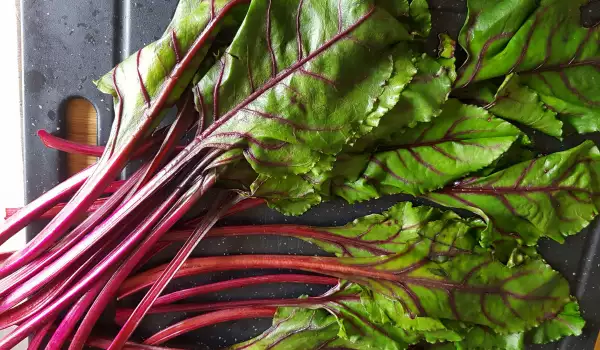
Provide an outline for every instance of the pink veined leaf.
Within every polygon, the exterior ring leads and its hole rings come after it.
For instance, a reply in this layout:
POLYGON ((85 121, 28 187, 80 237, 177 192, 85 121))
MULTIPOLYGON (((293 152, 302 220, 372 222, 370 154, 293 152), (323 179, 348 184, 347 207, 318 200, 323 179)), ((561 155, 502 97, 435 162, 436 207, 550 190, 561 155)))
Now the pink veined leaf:
POLYGON ((470 56, 461 69, 455 86, 463 87, 471 83, 518 72, 522 83, 536 93, 547 108, 559 114, 560 118, 573 126, 582 134, 599 130, 600 101, 597 97, 599 93, 597 81, 600 77, 600 44, 600 25, 583 26, 580 8, 589 2, 585 0, 563 1, 550 0, 534 1, 509 0, 505 2, 492 4, 479 0, 468 1, 469 16, 459 36, 459 42, 470 56))
POLYGON ((535 245, 541 237, 548 237, 562 243, 566 237, 577 233, 589 224, 599 211, 598 193, 600 164, 599 151, 590 140, 571 149, 521 163, 484 177, 467 178, 426 197, 446 206, 468 209, 488 221, 488 229, 483 232, 481 239, 484 246, 503 240, 514 241, 528 245, 535 245))
POLYGON ((519 129, 507 122, 493 116, 481 108, 463 104, 456 100, 451 99, 443 106, 441 114, 432 122, 419 124, 388 145, 374 152, 350 153, 339 159, 334 170, 339 169, 333 180, 332 191, 351 203, 379 197, 386 194, 406 193, 416 196, 436 190, 471 173, 488 166, 503 155, 523 134, 519 129))
POLYGON ((254 172, 264 176, 295 175, 324 171, 344 145, 369 132, 383 113, 373 103, 384 91, 384 86, 393 73, 393 63, 389 47, 398 41, 412 39, 400 23, 370 1, 358 4, 345 1, 328 1, 324 4, 303 0, 291 4, 272 1, 252 3, 246 18, 246 23, 221 58, 195 87, 197 107, 208 124, 199 137, 204 147, 235 148, 235 156, 224 155, 218 166, 243 161, 251 165, 254 172), (351 74, 357 61, 370 61, 362 74, 351 74), (314 39, 310 27, 324 28, 323 36, 314 39), (278 50, 277 47, 292 47, 296 50, 278 50), (276 35, 281 31, 290 32, 289 36, 276 35), (265 104, 269 99, 278 103, 265 104), (383 34, 374 37, 375 31, 383 34))

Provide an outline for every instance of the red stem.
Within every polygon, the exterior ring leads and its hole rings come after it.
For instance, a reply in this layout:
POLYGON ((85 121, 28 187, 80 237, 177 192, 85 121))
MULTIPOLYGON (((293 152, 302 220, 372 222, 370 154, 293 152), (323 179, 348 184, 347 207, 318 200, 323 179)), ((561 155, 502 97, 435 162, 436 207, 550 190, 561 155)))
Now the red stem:
MULTIPOLYGON (((42 129, 37 132, 38 136, 47 148, 53 149, 67 153, 85 155, 95 157, 101 157, 106 149, 106 146, 84 144, 65 139, 51 134, 42 129)), ((163 136, 159 133, 157 137, 152 137, 149 141, 140 146, 134 154, 134 157, 140 157, 146 154, 163 136)))
POLYGON ((225 215, 225 216, 229 216, 254 208, 265 204, 267 202, 263 199, 259 198, 248 198, 241 201, 230 208, 225 215))
MULTIPOLYGON (((173 348, 169 347, 153 346, 150 345, 140 344, 132 342, 127 342, 123 349, 126 350, 183 350, 181 349, 173 348)), ((103 338, 95 336, 89 339, 85 344, 91 347, 102 349, 108 349, 112 341, 111 339, 103 338)))
MULTIPOLYGON (((179 270, 175 276, 177 278, 205 273, 236 270, 261 269, 289 269, 306 271, 351 280, 361 277, 395 281, 399 278, 395 274, 370 268, 343 264, 340 259, 332 257, 300 256, 274 255, 240 255, 238 256, 226 256, 195 258, 189 259, 179 270)), ((129 294, 143 289, 153 284, 165 269, 166 264, 132 277, 123 283, 120 290, 120 294, 129 294)))
MULTIPOLYGON (((112 196, 95 212, 74 229, 46 255, 37 259, 9 277, 2 281, 1 286, 5 286, 0 291, 0 295, 4 296, 17 285, 17 290, 21 291, 21 298, 26 297, 37 289, 49 282, 48 278, 51 278, 71 264, 90 247, 84 244, 85 239, 91 240, 94 245, 99 243, 101 236, 93 240, 94 235, 87 235, 108 213, 117 207, 128 192, 136 182, 144 168, 141 168, 112 196)), ((10 306, 10 304, 7 299, 0 301, 0 310, 10 306)), ((13 293, 14 298, 12 302, 18 302, 19 295, 13 293)))
POLYGON ((169 128, 169 130, 158 151, 150 162, 145 172, 136 185, 132 192, 133 193, 137 192, 137 189, 146 184, 151 177, 158 171, 160 166, 162 166, 175 149, 179 141, 185 134, 188 128, 193 122, 189 109, 193 107, 193 98, 189 97, 193 94, 188 93, 185 98, 181 106, 179 106, 179 111, 175 120, 169 128))
MULTIPOLYGON (((244 200, 232 207, 224 217, 230 216, 259 206, 266 202, 262 199, 249 198, 249 199, 244 200)), ((52 219, 63 209, 66 203, 59 203, 36 218, 40 220, 52 219)), ((119 180, 114 182, 103 192, 106 194, 111 194, 117 191, 124 184, 126 180, 119 180)), ((96 211, 102 204, 106 202, 108 198, 104 197, 96 200, 94 202, 86 211, 88 215, 96 211)), ((20 208, 5 208, 5 219, 8 219, 17 214, 19 210, 23 210, 24 206, 20 208)), ((188 227, 196 227, 202 218, 201 216, 197 218, 191 219, 184 223, 183 226, 188 227)))
MULTIPOLYGON (((64 207, 67 203, 59 203, 54 206, 44 213, 37 218, 39 220, 45 220, 54 218, 64 207)), ((93 203, 90 207, 86 209, 86 214, 88 215, 94 212, 99 208, 106 202, 108 198, 99 198, 93 202, 93 203)), ((5 212, 6 218, 10 218, 12 216, 22 208, 6 208, 5 212)))
MULTIPOLYGON (((58 275, 56 279, 47 283, 44 290, 34 295, 18 305, 0 314, 0 330, 16 324, 20 323, 41 311, 56 298, 63 294, 70 288, 73 283, 82 277, 87 271, 91 267, 100 260, 103 252, 99 251, 89 252, 80 258, 81 263, 65 270, 58 275)), ((112 242, 106 242, 104 247, 109 247, 112 242)))
MULTIPOLYGON (((110 148, 110 154, 104 154, 100 161, 97 169, 94 173, 59 214, 16 256, 9 258, 0 268, 1 272, 13 271, 32 260, 53 244, 92 203, 98 198, 109 183, 124 167, 135 152, 136 148, 147 133, 149 128, 156 122, 156 118, 164 109, 172 96, 171 92, 179 85, 181 85, 180 77, 189 76, 184 74, 186 70, 196 57, 198 52, 213 35, 213 33, 230 10, 239 4, 248 2, 248 0, 233 0, 224 6, 215 18, 209 22, 204 30, 196 39, 182 58, 174 67, 156 94, 156 96, 138 119, 136 127, 132 129, 132 134, 128 135, 127 142, 120 145, 118 149, 110 148)), ((179 163, 176 158, 174 168, 182 167, 186 163, 179 163)), ((116 83, 118 69, 113 69, 113 79, 116 83)), ((116 144, 117 134, 113 133, 110 141, 116 144)), ((119 107, 123 108, 123 100, 119 99, 119 107)), ((16 340, 11 335, 10 342, 16 340)), ((166 181, 170 178, 163 178, 162 181, 166 181)), ((122 115, 117 115, 119 121, 122 115)), ((8 340, 2 344, 9 344, 8 340)), ((118 130, 117 126, 114 130, 118 130)))
POLYGON ((57 203, 69 196, 77 191, 95 170, 98 165, 93 165, 74 175, 53 188, 36 199, 26 206, 19 210, 0 224, 0 244, 4 243, 11 237, 22 229, 57 203))
POLYGON ((218 155, 218 152, 213 152, 206 155, 196 167, 162 205, 133 232, 128 239, 134 242, 135 237, 140 237, 152 229, 149 235, 137 246, 137 250, 123 263, 105 286, 79 327, 68 349, 81 349, 97 320, 110 302, 121 284, 138 265, 163 235, 189 210, 214 182, 214 178, 197 181, 197 177, 204 169, 205 165, 218 155), (191 194, 185 193, 181 196, 181 192, 192 180, 196 180, 191 194))
POLYGON ((36 331, 34 336, 30 339, 27 349, 28 350, 35 350, 42 349, 42 346, 44 341, 46 337, 53 328, 53 324, 55 320, 56 319, 52 319, 51 321, 37 331, 36 331))
MULTIPOLYGON (((42 344, 45 337, 50 331, 55 331, 54 320, 52 322, 48 322, 46 325, 36 332, 34 337, 30 341, 28 346, 28 350, 41 349, 42 344)), ((124 350, 182 350, 182 349, 162 347, 160 346, 154 346, 129 342, 128 341, 124 347, 124 350)), ((107 349, 111 342, 111 340, 102 337, 94 336, 87 340, 89 341, 85 344, 93 348, 107 349)))
POLYGON ((64 139, 57 136, 53 135, 42 129, 37 132, 38 136, 45 146, 49 148, 61 151, 68 153, 86 155, 90 156, 99 157, 103 154, 105 147, 101 146, 91 145, 79 143, 64 139))
POLYGON ((167 285, 176 274, 189 257, 193 250, 206 234, 227 211, 235 204, 239 201, 239 196, 228 194, 220 198, 217 198, 214 203, 214 207, 209 211, 205 217, 205 221, 201 224, 198 227, 171 261, 157 278, 150 289, 134 311, 131 316, 125 323, 111 344, 110 350, 116 350, 121 349, 148 311, 167 285))
MULTIPOLYGON (((100 161, 98 168, 103 170, 94 173, 71 201, 66 205, 64 210, 43 229, 14 260, 10 258, 1 266, 0 270, 19 268, 39 255, 50 246, 70 227, 72 223, 100 194, 108 185, 107 180, 121 170, 131 155, 138 140, 143 137, 147 130, 154 121, 154 117, 161 112, 179 78, 198 51, 211 36, 213 31, 226 13, 236 5, 248 0, 233 0, 223 7, 215 19, 196 40, 181 61, 177 64, 157 95, 156 99, 146 110, 135 132, 126 143, 112 156, 100 161)), ((22 324, 12 332, 0 340, 0 347, 10 348, 17 344, 47 319, 57 314, 76 299, 115 264, 136 248, 147 232, 136 232, 129 236, 99 264, 65 294, 61 296, 46 308, 22 324)), ((126 202, 92 232, 100 234, 105 231, 113 229, 125 219, 129 213, 176 175, 202 152, 204 148, 199 141, 193 141, 168 164, 159 171, 148 184, 141 188, 136 195, 126 202)), ((125 342, 121 338, 117 347, 121 348, 125 342)), ((165 227, 167 231, 175 222, 169 223, 165 227)), ((203 159, 213 160, 208 153, 203 159)), ((223 152, 216 149, 217 155, 223 152)), ((114 70, 113 75, 119 70, 114 70)))
MULTIPOLYGON (((266 203, 264 199, 256 198, 248 198, 243 200, 242 200, 230 208, 227 212, 223 217, 228 217, 247 210, 260 206, 266 203)), ((189 221, 184 222, 182 226, 186 228, 194 228, 202 222, 204 215, 198 217, 187 220, 189 221)), ((188 230, 186 238, 180 239, 183 241, 188 240, 189 236, 193 230, 188 230)), ((166 237, 164 238, 168 240, 170 238, 166 237)))
MULTIPOLYGON (((245 225, 235 226, 215 227, 208 233, 207 237, 230 237, 241 236, 264 235, 276 235, 296 237, 311 238, 322 241, 333 242, 351 245, 357 244, 357 240, 332 234, 325 231, 321 231, 314 227, 303 225, 271 224, 273 225, 245 225)), ((179 230, 173 231, 164 237, 161 241, 175 242, 179 242, 187 240, 193 230, 189 229, 187 230, 179 230)))
POLYGON ((95 283, 96 285, 86 292, 83 297, 74 304, 66 315, 62 319, 60 324, 47 344, 47 349, 62 349, 64 344, 70 337, 73 331, 81 319, 95 299, 98 294, 102 289, 103 285, 107 282, 110 277, 108 274, 95 283))
MULTIPOLYGON (((309 275, 299 274, 276 274, 274 275, 268 275, 234 279, 230 280, 203 285, 197 287, 181 290, 159 297, 154 304, 155 306, 171 304, 175 302, 189 298, 236 288, 241 288, 255 285, 273 283, 300 283, 311 284, 334 285, 338 283, 338 279, 329 277, 309 275)), ((131 294, 122 294, 117 298, 120 300, 131 294)))
POLYGON ((137 270, 142 268, 148 261, 161 252, 168 248, 171 244, 167 242, 157 242, 146 254, 138 263, 137 267, 132 271, 136 272, 137 270))
MULTIPOLYGON (((67 203, 58 203, 53 207, 48 210, 36 218, 38 219, 51 219, 57 215, 64 207, 67 203)), ((109 186, 104 192, 104 194, 113 194, 119 190, 127 180, 118 180, 113 182, 109 186)), ((87 211, 87 214, 90 214, 96 210, 108 199, 106 198, 98 198, 87 211)), ((5 219, 8 219, 13 216, 17 214, 19 210, 22 210, 27 207, 23 207, 19 208, 5 208, 5 219)))
POLYGON ((276 307, 247 307, 228 310, 222 310, 209 313, 187 319, 163 330, 146 339, 145 344, 154 345, 159 345, 179 335, 201 328, 210 326, 215 324, 243 319, 256 318, 273 318, 276 312, 276 307))
POLYGON ((21 304, 5 312, 0 315, 0 329, 4 329, 22 322, 43 308, 59 295, 66 290, 76 276, 73 274, 58 282, 53 283, 48 286, 46 290, 33 296, 21 304))
MULTIPOLYGON (((180 304, 156 306, 150 309, 149 314, 156 314, 178 312, 187 312, 198 313, 226 309, 231 309, 245 307, 255 307, 264 306, 275 307, 292 306, 296 307, 309 306, 313 307, 325 304, 332 301, 338 301, 351 300, 355 301, 360 300, 360 296, 356 295, 346 295, 344 296, 316 297, 312 297, 300 299, 299 298, 279 299, 258 299, 242 300, 219 302, 214 302, 194 304, 180 304)), ((134 309, 116 309, 115 321, 118 325, 122 325, 131 314, 134 309)))

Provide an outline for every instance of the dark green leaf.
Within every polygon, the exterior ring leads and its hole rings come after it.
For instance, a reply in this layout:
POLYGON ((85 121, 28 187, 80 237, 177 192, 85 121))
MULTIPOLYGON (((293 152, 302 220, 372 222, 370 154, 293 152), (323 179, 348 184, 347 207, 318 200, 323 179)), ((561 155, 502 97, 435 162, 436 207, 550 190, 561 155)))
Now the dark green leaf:
POLYGON ((428 240, 432 242, 432 248, 429 258, 433 260, 446 258, 461 254, 469 254, 480 251, 476 241, 477 233, 486 226, 480 221, 465 219, 450 211, 444 212, 438 209, 426 206, 415 207, 409 202, 403 202, 394 206, 382 214, 373 214, 355 220, 347 225, 335 227, 314 227, 298 237, 316 244, 323 249, 340 257, 367 257, 393 254, 403 251, 409 246, 419 240, 428 240), (334 241, 337 236, 343 239, 334 241))
POLYGON ((421 240, 408 247, 404 252, 385 257, 371 258, 342 258, 341 262, 386 273, 385 277, 364 279, 361 275, 344 277, 362 284, 383 297, 387 296, 399 301, 409 315, 445 319, 456 320, 489 327, 500 333, 511 333, 523 331, 537 326, 544 315, 558 311, 570 301, 568 282, 541 260, 529 260, 518 266, 509 268, 486 254, 460 254, 444 262, 437 262, 429 260, 434 244, 427 240, 421 240))
POLYGON ((419 195, 440 188, 453 181, 486 167, 503 154, 522 134, 517 128, 502 120, 493 117, 483 109, 462 104, 455 100, 450 100, 444 107, 442 114, 433 123, 421 124, 412 129, 407 129, 403 135, 398 135, 393 141, 394 145, 383 151, 338 157, 335 169, 339 169, 333 184, 334 193, 350 202, 375 198, 385 194, 404 193, 419 195))
POLYGON ((522 82, 537 93, 548 107, 561 114, 563 119, 571 124, 580 132, 600 131, 600 103, 599 97, 600 61, 600 26, 585 28, 580 23, 580 8, 587 0, 564 1, 560 0, 511 0, 491 3, 484 0, 468 0, 469 14, 467 21, 460 34, 459 42, 470 56, 462 68, 456 85, 462 87, 473 82, 501 76, 514 72, 520 73, 522 82))
POLYGON ((405 19, 409 17, 410 6, 408 0, 376 0, 376 5, 384 9, 394 17, 399 20, 405 19))
MULTIPOLYGON (((261 176, 253 187, 254 195, 263 196, 269 200, 269 205, 286 214, 300 214, 321 200, 322 196, 331 197, 330 178, 338 171, 349 165, 343 160, 348 152, 362 152, 377 145, 393 144, 397 138, 401 137, 405 127, 414 125, 418 122, 429 121, 440 113, 441 107, 447 99, 455 76, 453 58, 441 58, 435 59, 423 54, 417 53, 417 45, 407 42, 397 44, 392 52, 393 68, 392 74, 384 86, 382 93, 374 105, 367 123, 369 130, 362 131, 363 136, 353 144, 348 144, 331 169, 332 165, 323 160, 307 174, 280 177, 261 176), (298 188, 302 188, 305 195, 300 197, 289 197, 287 193, 294 193, 298 188), (370 127, 377 124, 375 128, 370 127)), ((453 45, 453 42, 446 41, 444 45, 453 45)))
POLYGON ((466 325, 464 330, 460 333, 464 338, 463 340, 456 342, 430 346, 426 349, 435 350, 525 350, 524 334, 522 333, 500 334, 496 333, 485 327, 471 326, 466 325))
POLYGON ((271 328, 252 340, 236 345, 231 349, 300 349, 305 350, 329 348, 361 349, 407 349, 409 344, 414 344, 424 341, 434 342, 445 341, 456 341, 462 339, 459 334, 449 329, 439 320, 428 318, 417 318, 413 319, 398 313, 402 306, 391 300, 376 300, 358 286, 350 284, 341 290, 329 294, 328 298, 333 301, 303 307, 279 308, 271 328))
POLYGON ((428 122, 439 115, 442 111, 442 107, 447 100, 450 93, 455 76, 453 59, 441 58, 435 59, 425 54, 417 53, 414 48, 408 47, 407 51, 412 62, 410 65, 403 62, 402 57, 396 60, 398 69, 402 69, 404 63, 404 71, 411 73, 411 81, 402 92, 396 105, 386 114, 381 119, 378 127, 362 137, 353 145, 345 151, 355 153, 380 146, 393 145, 399 137, 401 137, 407 127, 413 127, 420 122, 428 122))
POLYGON ((376 7, 369 1, 357 2, 348 0, 334 1, 287 0, 283 1, 253 1, 244 22, 227 52, 197 85, 195 90, 201 112, 209 126, 200 138, 205 146, 242 147, 245 160, 260 174, 281 176, 306 174, 321 162, 330 163, 345 144, 370 131, 377 123, 380 116, 380 97, 393 71, 393 64, 389 49, 390 45, 410 37, 401 24, 386 12, 376 7), (357 74, 354 67, 362 61, 364 69, 357 74))
POLYGON ((523 137, 520 142, 516 142, 512 144, 508 151, 491 163, 490 165, 474 174, 474 176, 487 176, 491 174, 522 162, 530 160, 536 157, 539 153, 531 148, 531 142, 529 138, 523 137))
POLYGON ((545 321, 538 327, 526 333, 534 344, 543 344, 555 341, 566 336, 577 336, 581 335, 585 322, 581 316, 579 310, 579 305, 574 301, 567 304, 560 312, 549 315, 545 321))
POLYGON ((510 74, 500 86, 490 81, 481 82, 469 85, 467 87, 454 92, 457 97, 476 103, 496 115, 505 119, 512 120, 555 137, 560 138, 562 134, 562 122, 557 119, 557 113, 547 108, 536 92, 528 87, 521 84, 519 78, 516 74, 510 74))
POLYGON ((210 48, 213 40, 218 33, 224 29, 238 26, 246 11, 248 1, 234 0, 217 0, 211 3, 192 0, 181 0, 172 20, 161 38, 137 52, 119 64, 110 72, 96 82, 98 89, 114 97, 116 114, 109 146, 118 148, 129 141, 129 137, 146 118, 150 118, 155 127, 159 124, 163 109, 173 106, 188 87, 210 48), (168 85, 175 82, 173 86, 168 85))
POLYGON ((431 14, 429 10, 429 6, 427 0, 413 0, 410 4, 410 9, 409 13, 411 20, 411 28, 413 31, 413 33, 422 37, 426 37, 429 35, 431 28, 431 14))
POLYGON ((566 304, 560 312, 547 315, 541 324, 537 327, 525 333, 498 334, 485 327, 476 326, 460 323, 447 323, 449 329, 453 329, 463 337, 461 341, 430 346, 428 349, 435 350, 523 350, 525 347, 525 342, 531 342, 535 344, 543 344, 556 341, 566 336, 579 336, 585 323, 579 312, 579 308, 577 302, 573 301, 566 304))
MULTIPOLYGON (((284 308, 279 308, 273 320, 273 325, 260 335, 248 341, 230 347, 230 349, 261 350, 274 349, 272 350, 287 349, 285 350, 303 349, 310 350, 322 348, 331 342, 340 341, 338 336, 339 328, 336 318, 323 309, 309 309, 294 307, 288 307, 284 308)), ((349 349, 358 349, 355 347, 349 347, 349 349)))
POLYGON ((598 171, 600 167, 599 151, 592 142, 588 141, 579 146, 569 150, 524 162, 485 177, 466 179, 435 193, 431 193, 426 197, 441 204, 452 207, 468 209, 484 218, 489 225, 482 238, 482 244, 488 245, 497 240, 512 239, 527 245, 535 245, 540 237, 549 237, 562 243, 565 236, 575 234, 588 225, 598 212, 598 171))

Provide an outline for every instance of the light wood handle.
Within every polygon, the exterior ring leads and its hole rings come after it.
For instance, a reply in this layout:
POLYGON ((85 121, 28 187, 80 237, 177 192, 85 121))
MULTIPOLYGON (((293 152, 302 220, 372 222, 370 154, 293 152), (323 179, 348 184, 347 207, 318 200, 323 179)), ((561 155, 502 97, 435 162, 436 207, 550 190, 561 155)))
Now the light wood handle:
MULTIPOLYGON (((82 143, 95 145, 97 141, 97 115, 95 109, 91 103, 84 99, 73 99, 68 102, 66 110, 66 125, 67 139, 77 142, 82 143)), ((92 164, 96 162, 97 158, 88 156, 81 155, 67 154, 67 162, 68 174, 72 175, 92 164)))

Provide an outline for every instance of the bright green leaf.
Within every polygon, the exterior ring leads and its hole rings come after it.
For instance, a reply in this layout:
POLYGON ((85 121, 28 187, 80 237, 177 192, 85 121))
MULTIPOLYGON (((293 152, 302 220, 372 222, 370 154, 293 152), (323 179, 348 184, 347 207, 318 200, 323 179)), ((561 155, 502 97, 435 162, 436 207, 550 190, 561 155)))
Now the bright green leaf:
POLYGON ((419 240, 428 240, 432 242, 432 248, 429 258, 433 260, 446 259, 455 255, 476 252, 480 252, 476 239, 479 231, 486 227, 480 220, 464 219, 451 211, 444 212, 438 209, 426 206, 419 206, 415 207, 409 202, 403 202, 395 205, 382 214, 373 214, 355 220, 343 226, 331 227, 315 227, 297 237, 313 243, 326 251, 341 257, 368 257, 393 254, 403 251, 407 247, 419 240), (338 236, 340 240, 332 240, 338 236))
POLYGON ((522 83, 536 92, 544 103, 552 110, 561 114, 562 119, 573 125, 581 133, 596 131, 600 130, 600 99, 600 86, 597 82, 600 78, 600 60, 600 26, 585 28, 580 22, 580 8, 587 0, 564 1, 560 0, 510 0, 491 3, 485 0, 468 0, 469 16, 460 34, 459 42, 468 53, 469 58, 461 70, 456 85, 462 87, 470 83, 501 76, 515 72, 520 74, 522 83))
POLYGON ((151 118, 150 122, 156 127, 159 123, 162 110, 174 105, 188 87, 210 48, 212 42, 219 32, 230 27, 237 28, 248 6, 246 1, 234 0, 216 0, 212 9, 210 3, 194 0, 181 0, 171 22, 160 39, 143 48, 119 64, 112 70, 96 82, 98 89, 114 97, 116 114, 109 146, 120 148, 128 142, 130 136, 147 118, 151 118), (171 82, 176 82, 173 86, 167 87, 171 82))
POLYGON ((391 44, 409 38, 402 25, 386 12, 376 7, 370 1, 310 1, 288 0, 284 1, 254 1, 237 35, 220 60, 197 85, 195 90, 201 113, 209 125, 201 137, 204 146, 241 147, 246 161, 260 174, 281 176, 305 174, 324 159, 338 153, 345 144, 368 132, 377 124, 379 99, 394 70, 389 48, 391 44), (358 75, 355 70, 358 62, 368 62, 358 75))
POLYGON ((558 138, 562 137, 562 123, 557 117, 557 113, 552 110, 547 108, 541 100, 538 94, 533 90, 521 84, 519 77, 515 74, 510 74, 500 86, 491 81, 482 82, 469 85, 465 88, 454 92, 455 96, 475 103, 483 107, 492 113, 507 120, 512 120, 558 138))
POLYGON ((411 28, 415 34, 426 38, 429 34, 431 29, 431 14, 429 10, 429 6, 427 0, 413 0, 410 4, 410 9, 409 14, 411 18, 411 28))
POLYGON ((562 243, 566 236, 575 234, 588 225, 598 212, 598 172, 600 168, 600 159, 598 150, 590 140, 575 148, 518 164, 485 177, 468 178, 435 193, 428 194, 427 198, 447 206, 467 209, 479 215, 487 221, 489 225, 482 238, 482 243, 487 246, 497 240, 514 239, 526 245, 535 245, 540 237, 548 237, 562 243))
POLYGON ((577 302, 574 301, 569 303, 558 313, 552 314, 538 327, 528 332, 527 335, 534 344, 543 344, 555 341, 566 336, 577 336, 581 335, 585 322, 579 311, 579 306, 577 302))
POLYGON ((433 122, 419 125, 412 129, 407 129, 405 133, 393 140, 394 145, 373 154, 369 153, 339 156, 335 167, 340 169, 333 184, 335 194, 351 202, 375 198, 385 194, 405 193, 419 195, 440 188, 453 181, 486 167, 503 154, 520 137, 521 132, 509 123, 494 117, 481 108, 461 104, 455 100, 450 100, 444 107, 442 114, 433 122))

